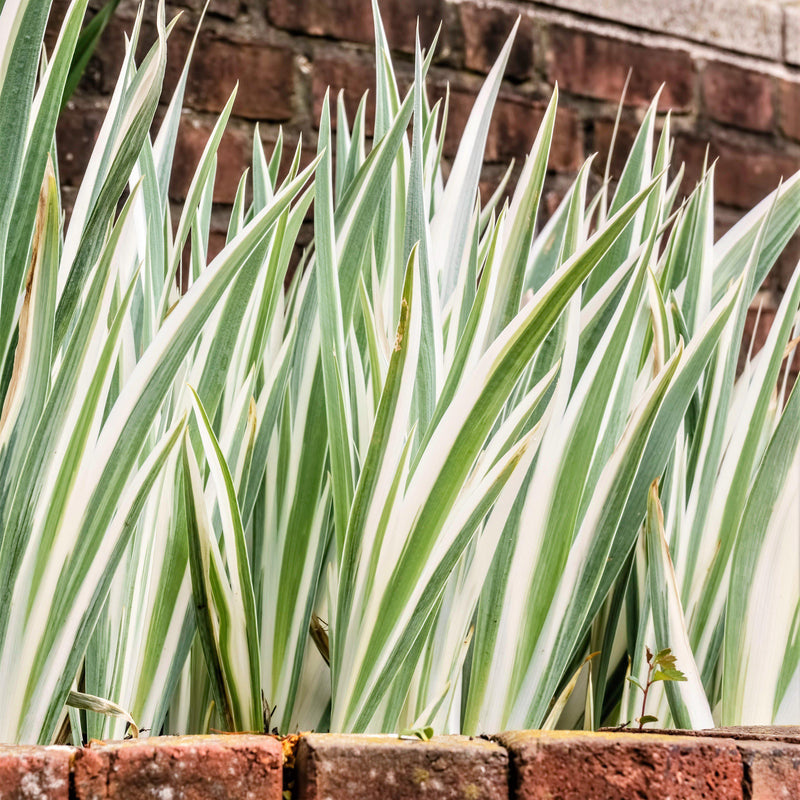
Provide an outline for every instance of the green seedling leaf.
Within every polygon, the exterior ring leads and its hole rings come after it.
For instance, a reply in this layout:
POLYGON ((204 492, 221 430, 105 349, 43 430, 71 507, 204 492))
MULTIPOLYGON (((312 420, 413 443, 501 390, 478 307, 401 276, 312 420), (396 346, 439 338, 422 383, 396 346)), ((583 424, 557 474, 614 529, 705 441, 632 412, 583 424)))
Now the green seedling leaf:
POLYGON ((660 681, 686 681, 687 679, 684 673, 676 669, 665 668, 654 672, 652 680, 653 682, 660 681))
POLYGON ((406 739, 418 739, 422 741, 428 741, 434 736, 434 729, 430 726, 421 728, 405 729, 400 731, 397 738, 406 739))
POLYGON ((627 676, 627 680, 638 688, 640 689, 640 691, 644 692, 644 688, 638 680, 632 676, 627 676))

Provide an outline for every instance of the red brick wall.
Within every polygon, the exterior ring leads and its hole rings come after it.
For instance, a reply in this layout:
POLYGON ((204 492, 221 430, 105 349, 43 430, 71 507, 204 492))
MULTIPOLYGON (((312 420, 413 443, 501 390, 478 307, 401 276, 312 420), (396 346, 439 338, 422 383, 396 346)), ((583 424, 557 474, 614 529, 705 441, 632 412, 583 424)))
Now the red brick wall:
MULTIPOLYGON (((619 140, 630 142, 644 109, 663 82, 661 109, 672 108, 677 160, 686 162, 685 188, 690 188, 700 173, 706 151, 717 160, 718 225, 720 233, 800 165, 800 67, 790 30, 800 27, 800 15, 776 0, 717 0, 716 7, 729 7, 730 14, 693 21, 690 15, 706 13, 687 0, 566 0, 491 2, 475 0, 382 0, 381 7, 401 82, 411 78, 415 21, 419 17, 423 45, 432 39, 440 19, 444 22, 430 81, 438 93, 450 82, 451 112, 444 153, 451 157, 477 90, 518 14, 522 18, 487 146, 483 188, 490 192, 512 157, 521 168, 555 80, 560 84, 561 102, 547 187, 547 207, 552 208, 585 156, 597 150, 596 170, 602 172, 617 106, 628 70, 632 70, 619 140), (658 14, 671 5, 678 11, 665 23, 658 14)), ((227 208, 248 161, 255 123, 265 144, 273 143, 281 124, 291 145, 301 136, 310 155, 316 145, 316 123, 325 86, 344 90, 348 108, 354 110, 362 92, 373 87, 372 23, 369 0, 212 0, 190 76, 180 140, 180 157, 173 180, 173 200, 181 201, 207 136, 237 79, 240 83, 232 120, 220 151, 214 223, 217 246, 222 240, 227 208)), ((59 131, 63 181, 70 187, 79 179, 121 61, 123 31, 130 29, 136 5, 124 0, 63 119, 59 131)), ((197 20, 202 0, 182 0, 169 6, 168 16, 185 11, 170 41, 171 64, 163 98, 168 100, 197 20)), ((771 308, 795 265, 800 247, 794 247, 771 276, 761 295, 771 308)))
POLYGON ((49 800, 128 800, 132 798, 179 797, 185 800, 248 797, 277 800, 290 795, 298 800, 404 800, 434 798, 438 800, 525 800, 607 798, 622 800, 669 797, 675 800, 768 800, 800 797, 800 728, 786 726, 657 732, 513 731, 490 737, 436 736, 428 742, 394 736, 370 736, 307 733, 280 739, 250 734, 157 737, 111 742, 92 741, 84 748, 0 746, 0 774, 4 797, 49 800))

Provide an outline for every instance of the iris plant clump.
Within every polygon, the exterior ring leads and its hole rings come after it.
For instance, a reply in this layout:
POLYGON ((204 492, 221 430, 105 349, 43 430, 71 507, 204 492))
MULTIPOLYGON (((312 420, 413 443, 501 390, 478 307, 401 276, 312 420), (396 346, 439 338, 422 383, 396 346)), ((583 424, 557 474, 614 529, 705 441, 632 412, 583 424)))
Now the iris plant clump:
POLYGON ((0 435, 0 740, 26 742, 123 736, 129 719, 154 733, 209 730, 498 731, 504 728, 613 725, 635 718, 641 699, 630 686, 650 679, 649 652, 670 652, 685 679, 649 684, 648 710, 663 723, 687 728, 797 718, 800 580, 800 392, 788 389, 788 364, 797 343, 800 270, 790 280, 765 346, 736 373, 746 315, 758 288, 800 222, 800 174, 788 179, 717 242, 713 241, 713 164, 685 200, 673 168, 669 117, 647 110, 619 181, 591 192, 587 161, 551 219, 537 224, 558 102, 554 94, 509 201, 503 185, 483 203, 478 191, 484 145, 514 31, 480 91, 445 181, 441 160, 448 101, 430 104, 424 86, 434 47, 416 50, 414 86, 400 94, 377 6, 374 10, 377 82, 374 138, 365 137, 365 100, 349 120, 341 100, 323 105, 316 160, 301 170, 299 147, 284 175, 282 138, 268 156, 255 133, 252 169, 240 182, 223 251, 207 258, 216 154, 234 98, 218 118, 177 219, 167 198, 188 61, 158 132, 151 129, 165 71, 167 26, 163 4, 139 11, 113 97, 67 225, 61 209, 54 130, 87 0, 72 0, 52 53, 41 49, 50 0, 5 0, 0 7, 0 335, 3 406, 0 435), (313 212, 314 237, 291 281, 285 281, 301 224, 313 212), (158 39, 139 64, 133 59, 144 13, 156 13, 158 39))

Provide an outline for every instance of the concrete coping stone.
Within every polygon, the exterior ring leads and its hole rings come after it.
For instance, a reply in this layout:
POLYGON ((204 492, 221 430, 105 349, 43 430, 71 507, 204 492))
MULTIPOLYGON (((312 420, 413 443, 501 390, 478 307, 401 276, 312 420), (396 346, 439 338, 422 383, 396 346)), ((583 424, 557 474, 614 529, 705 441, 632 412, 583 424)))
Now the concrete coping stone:
POLYGON ((800 43, 796 44, 788 34, 784 49, 784 24, 788 29, 800 22, 799 9, 781 0, 674 0, 665 3, 661 0, 541 0, 545 5, 655 32, 664 33, 743 54, 779 61, 787 60, 795 63, 800 54, 800 43))

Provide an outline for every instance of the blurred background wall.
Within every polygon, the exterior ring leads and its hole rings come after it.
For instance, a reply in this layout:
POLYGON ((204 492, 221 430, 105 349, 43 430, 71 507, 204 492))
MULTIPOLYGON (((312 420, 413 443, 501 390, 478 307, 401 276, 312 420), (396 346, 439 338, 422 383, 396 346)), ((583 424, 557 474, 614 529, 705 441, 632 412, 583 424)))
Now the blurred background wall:
MULTIPOLYGON (((623 85, 631 69, 618 137, 621 154, 628 149, 644 110, 664 82, 659 109, 671 109, 677 163, 685 162, 684 189, 693 187, 706 157, 717 160, 716 185, 718 234, 800 166, 800 5, 779 0, 563 0, 496 2, 477 0, 382 0, 381 8, 400 81, 411 82, 416 18, 424 48, 443 22, 429 84, 439 96, 450 86, 450 113, 444 153, 451 157, 477 91, 518 15, 521 21, 488 140, 482 188, 486 200, 513 158, 518 172, 533 139, 553 85, 557 80, 561 98, 546 192, 546 207, 552 212, 584 157, 597 151, 594 181, 601 181, 623 85)), ((316 126, 326 86, 342 91, 352 115, 363 92, 374 87, 373 29, 369 0, 211 0, 190 74, 180 136, 180 155, 170 194, 180 203, 216 117, 239 79, 237 102, 219 154, 211 250, 222 247, 229 209, 241 174, 248 165, 256 122, 264 145, 270 150, 281 125, 290 146, 302 135, 306 159, 316 151, 316 126)), ((67 208, 84 168, 121 63, 125 30, 130 30, 138 5, 131 0, 122 1, 60 122, 58 142, 67 208)), ((170 41, 170 60, 163 100, 169 99, 199 17, 202 0, 181 0, 168 4, 168 18, 183 12, 170 41)), ((756 332, 752 310, 749 333, 759 346, 772 318, 771 312, 800 253, 800 242, 794 242, 764 285, 758 299, 764 309, 756 332)), ((146 42, 153 41, 155 3, 151 1, 145 16, 146 42)), ((67 0, 55 0, 51 30, 63 15, 67 0)), ((622 159, 612 158, 612 176, 620 171, 622 159)))

